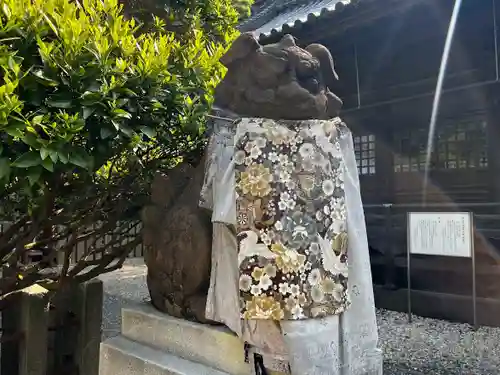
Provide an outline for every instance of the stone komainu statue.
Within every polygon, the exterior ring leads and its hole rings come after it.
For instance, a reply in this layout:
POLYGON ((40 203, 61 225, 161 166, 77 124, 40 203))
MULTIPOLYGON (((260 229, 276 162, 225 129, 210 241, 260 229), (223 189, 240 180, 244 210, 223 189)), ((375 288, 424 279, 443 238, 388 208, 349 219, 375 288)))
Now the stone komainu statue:
POLYGON ((243 34, 233 44, 221 61, 228 69, 226 76, 216 90, 216 104, 224 109, 228 109, 241 116, 293 120, 333 118, 337 116, 342 104, 341 100, 330 91, 338 78, 334 69, 333 60, 327 48, 319 44, 310 44, 305 50, 297 46, 291 35, 285 35, 281 41, 275 44, 261 46, 251 34, 243 34))
MULTIPOLYGON (((176 317, 207 323, 205 316, 206 298, 210 280, 212 231, 210 213, 198 206, 199 196, 204 177, 204 162, 195 167, 186 162, 171 170, 167 175, 158 174, 153 184, 151 204, 143 211, 145 259, 148 269, 147 281, 153 305, 158 309, 176 317)), ((337 116, 343 102, 332 93, 337 77, 331 55, 323 45, 312 44, 304 49, 297 46, 292 35, 286 35, 276 44, 261 46, 251 34, 245 33, 238 38, 221 61, 228 69, 226 76, 215 91, 215 105, 244 117, 255 117, 286 120, 327 119, 337 116)))

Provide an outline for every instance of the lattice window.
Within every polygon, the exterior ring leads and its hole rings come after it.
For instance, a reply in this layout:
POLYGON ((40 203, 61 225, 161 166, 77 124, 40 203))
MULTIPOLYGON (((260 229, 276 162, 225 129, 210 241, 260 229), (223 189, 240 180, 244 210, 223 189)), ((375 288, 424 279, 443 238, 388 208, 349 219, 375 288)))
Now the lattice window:
POLYGON ((416 131, 408 131, 400 137, 398 146, 400 146, 394 158, 394 172, 406 172, 423 170, 425 169, 426 147, 427 138, 423 130, 416 131))
POLYGON ((376 169, 375 142, 375 135, 365 135, 361 136, 353 136, 355 156, 357 162, 358 170, 359 175, 373 175, 376 173, 376 169))
MULTIPOLYGON (((486 122, 475 119, 451 123, 440 126, 435 140, 435 147, 431 157, 430 168, 435 170, 452 169, 464 169, 485 168, 488 166, 487 149, 486 122)), ((427 142, 427 131, 422 129, 415 131, 409 131, 399 139, 399 149, 394 158, 394 172, 408 172, 423 171, 425 168, 425 162, 427 142)))
POLYGON ((438 133, 438 141, 437 139, 439 167, 445 169, 461 169, 484 168, 488 166, 487 151, 486 121, 466 121, 456 124, 449 124, 438 133))

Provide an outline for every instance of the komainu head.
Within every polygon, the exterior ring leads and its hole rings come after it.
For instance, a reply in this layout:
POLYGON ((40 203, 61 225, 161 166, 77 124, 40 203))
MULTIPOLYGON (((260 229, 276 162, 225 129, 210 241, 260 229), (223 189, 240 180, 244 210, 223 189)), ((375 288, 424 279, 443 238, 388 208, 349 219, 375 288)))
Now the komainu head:
POLYGON ((332 57, 327 48, 319 44, 312 44, 303 49, 297 46, 294 39, 291 35, 285 35, 278 43, 261 46, 251 33, 243 33, 233 44, 221 60, 228 70, 226 76, 216 89, 215 100, 217 106, 230 110, 242 116, 292 120, 313 119, 326 119, 336 117, 341 109, 342 101, 335 95, 331 91, 339 77, 335 71, 332 57))

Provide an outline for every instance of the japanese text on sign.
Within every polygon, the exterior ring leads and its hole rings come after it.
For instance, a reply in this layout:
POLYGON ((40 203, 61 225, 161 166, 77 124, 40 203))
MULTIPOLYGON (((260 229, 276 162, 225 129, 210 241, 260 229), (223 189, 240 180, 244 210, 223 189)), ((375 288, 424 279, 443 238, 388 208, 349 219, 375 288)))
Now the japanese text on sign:
POLYGON ((472 253, 471 228, 472 224, 470 214, 460 212, 456 213, 430 212, 411 212, 409 215, 408 231, 410 251, 413 254, 460 257, 471 257, 472 253))

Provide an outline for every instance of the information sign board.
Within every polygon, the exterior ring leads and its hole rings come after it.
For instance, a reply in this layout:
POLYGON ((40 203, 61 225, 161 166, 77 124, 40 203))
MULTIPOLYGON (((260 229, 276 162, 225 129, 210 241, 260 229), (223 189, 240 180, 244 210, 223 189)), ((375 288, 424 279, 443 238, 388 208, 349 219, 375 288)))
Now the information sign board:
POLYGON ((470 213, 466 212, 410 212, 408 219, 409 250, 411 254, 418 254, 440 256, 465 257, 472 258, 472 243, 471 239, 472 231, 472 222, 470 213))
POLYGON ((473 217, 471 212, 409 212, 407 223, 407 290, 408 320, 410 323, 412 319, 411 280, 411 255, 415 254, 435 256, 464 257, 471 259, 472 287, 472 315, 474 328, 477 328, 476 293, 476 273, 473 230, 473 217))

